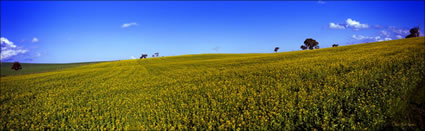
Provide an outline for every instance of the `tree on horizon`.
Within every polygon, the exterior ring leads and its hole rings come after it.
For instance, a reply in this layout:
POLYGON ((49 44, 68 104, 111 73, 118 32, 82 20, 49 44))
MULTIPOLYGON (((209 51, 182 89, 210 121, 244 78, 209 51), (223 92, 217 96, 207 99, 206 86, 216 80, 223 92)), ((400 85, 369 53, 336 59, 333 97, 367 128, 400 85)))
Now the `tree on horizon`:
POLYGON ((279 49, 279 47, 275 47, 274 51, 276 54, 279 49))
POLYGON ((406 38, 419 37, 420 35, 419 27, 417 27, 410 29, 409 33, 410 31, 410 34, 409 35, 404 38, 406 38))
POLYGON ((14 62, 11 68, 12 69, 16 71, 22 69, 22 67, 20 63, 18 62, 14 62))
POLYGON ((319 45, 318 47, 319 43, 317 41, 311 38, 307 38, 304 42, 304 46, 303 44, 300 48, 303 50, 308 49, 312 50, 313 49, 319 49, 319 45))
POLYGON ((148 54, 142 54, 140 58, 141 59, 147 58, 148 54))

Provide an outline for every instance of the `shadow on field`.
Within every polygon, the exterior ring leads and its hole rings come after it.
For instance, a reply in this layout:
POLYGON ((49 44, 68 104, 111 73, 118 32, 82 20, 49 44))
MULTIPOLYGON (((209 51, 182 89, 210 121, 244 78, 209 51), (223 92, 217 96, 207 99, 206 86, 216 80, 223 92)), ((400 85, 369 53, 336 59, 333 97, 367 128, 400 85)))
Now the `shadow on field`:
POLYGON ((406 109, 405 107, 403 111, 398 112, 398 116, 400 116, 400 118, 396 118, 397 121, 395 121, 390 125, 389 125, 383 129, 386 130, 419 130, 417 129, 424 130, 425 128, 425 120, 424 122, 425 116, 425 81, 423 78, 418 84, 416 88, 410 91, 407 96, 401 98, 407 104, 406 109))
POLYGON ((424 122, 425 116, 425 81, 423 78, 419 84, 418 84, 416 89, 412 90, 412 91, 408 97, 408 110, 407 108, 408 114, 408 121, 411 122, 415 123, 420 129, 425 129, 425 120, 424 122))

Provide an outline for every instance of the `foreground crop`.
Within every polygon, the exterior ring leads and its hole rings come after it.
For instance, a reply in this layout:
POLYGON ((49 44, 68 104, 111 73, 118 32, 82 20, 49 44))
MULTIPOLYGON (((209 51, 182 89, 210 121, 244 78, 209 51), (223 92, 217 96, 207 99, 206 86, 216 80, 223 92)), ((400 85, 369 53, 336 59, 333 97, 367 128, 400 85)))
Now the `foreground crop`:
POLYGON ((417 128, 421 127, 419 119, 423 119, 425 66, 425 50, 424 37, 410 39, 355 45, 309 51, 267 54, 214 54, 165 57, 140 60, 130 60, 93 64, 57 71, 36 74, 1 77, 0 118, 0 128, 9 129, 47 128, 60 129, 66 128, 83 129, 103 128, 110 129, 260 129, 268 130, 281 129, 352 129, 417 128))

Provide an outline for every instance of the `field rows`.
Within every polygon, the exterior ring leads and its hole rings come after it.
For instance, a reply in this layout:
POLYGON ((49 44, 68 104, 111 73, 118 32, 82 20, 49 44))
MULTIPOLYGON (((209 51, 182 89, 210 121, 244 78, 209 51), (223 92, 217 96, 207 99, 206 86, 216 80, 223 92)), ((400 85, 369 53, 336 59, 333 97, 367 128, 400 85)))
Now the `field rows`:
POLYGON ((158 129, 252 129, 256 130, 297 129, 369 129, 382 129, 388 127, 410 128, 399 126, 405 124, 420 127, 417 116, 425 116, 415 111, 423 104, 425 71, 425 48, 424 37, 417 38, 346 46, 325 49, 266 54, 211 54, 162 57, 139 60, 128 60, 90 64, 56 71, 34 74, 1 77, 0 129, 26 129, 31 128, 44 129, 48 128, 53 129, 158 129))

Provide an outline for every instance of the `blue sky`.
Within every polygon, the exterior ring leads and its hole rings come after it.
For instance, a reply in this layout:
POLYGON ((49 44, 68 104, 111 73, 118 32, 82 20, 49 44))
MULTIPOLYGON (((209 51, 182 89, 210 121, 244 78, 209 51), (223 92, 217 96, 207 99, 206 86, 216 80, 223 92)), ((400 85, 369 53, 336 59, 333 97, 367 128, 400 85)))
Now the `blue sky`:
POLYGON ((306 38, 312 38, 318 41, 321 48, 329 47, 333 44, 344 45, 367 42, 399 39, 407 36, 410 28, 420 25, 422 36, 424 28, 424 1, 394 1, 390 2, 380 1, 365 1, 361 2, 349 1, 264 1, 160 1, 156 2, 148 1, 51 1, 39 2, 29 1, 23 2, 1 1, 1 62, 8 62, 18 61, 29 63, 62 63, 119 60, 137 58, 143 53, 151 55, 156 52, 161 56, 210 53, 272 53, 275 46, 280 48, 279 52, 300 50, 300 46, 306 38))

